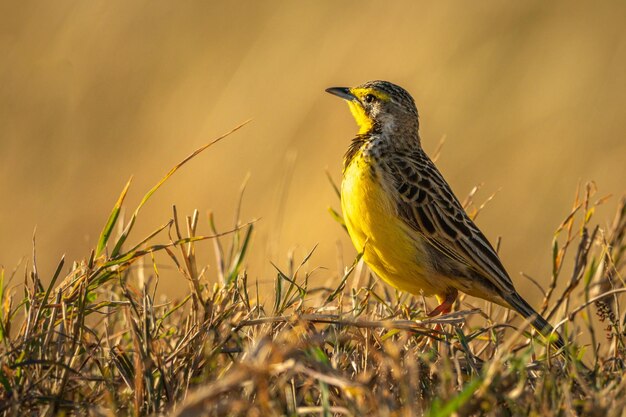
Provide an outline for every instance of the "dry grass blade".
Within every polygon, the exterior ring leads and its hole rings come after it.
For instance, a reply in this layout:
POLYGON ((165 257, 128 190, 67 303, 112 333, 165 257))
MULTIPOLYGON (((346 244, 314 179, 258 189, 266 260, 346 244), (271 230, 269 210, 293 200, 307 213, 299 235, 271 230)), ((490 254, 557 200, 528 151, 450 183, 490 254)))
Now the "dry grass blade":
POLYGON ((156 184, 146 193, 135 210, 112 251, 112 256, 115 257, 120 251, 132 228, 141 209, 151 197, 174 173, 189 161, 202 152, 211 146, 222 140, 243 127, 251 121, 247 120, 229 131, 197 149, 177 164, 156 184))
POLYGON ((567 330, 569 361, 564 361, 527 331, 527 321, 518 325, 488 309, 469 308, 434 318, 425 317, 423 299, 390 290, 373 280, 358 257, 350 267, 338 272, 322 270, 333 285, 317 288, 311 281, 314 248, 298 263, 289 255, 285 269, 276 268, 274 304, 258 295, 252 299, 244 265, 250 250, 254 221, 242 222, 237 216, 233 229, 219 233, 211 216, 205 226, 210 234, 202 235, 199 211, 181 217, 174 206, 173 217, 128 250, 121 250, 143 205, 173 172, 211 144, 205 145, 177 165, 142 199, 110 255, 106 249, 130 183, 124 188, 94 249, 64 272, 64 257, 49 281, 40 276, 35 264, 24 273, 24 296, 14 303, 15 293, 0 270, 0 415, 40 415, 194 416, 208 415, 251 416, 338 415, 361 416, 538 415, 619 415, 626 401, 626 346, 619 294, 623 292, 626 210, 621 204, 613 228, 608 233, 592 222, 595 209, 604 199, 593 200, 593 186, 577 194, 574 208, 555 234, 552 281, 545 295, 553 322, 567 330), (156 296, 161 267, 153 254, 162 252, 175 277, 190 282, 188 293, 178 302, 156 296), (198 264, 204 240, 215 240, 216 271, 198 264), (611 316, 590 314, 590 305, 612 299, 611 316), (608 317, 607 342, 595 339, 596 327, 608 317), (583 373, 579 358, 594 360, 593 372, 583 373), (218 239, 232 238, 226 254, 218 239), (605 290, 591 294, 594 285, 605 290), (148 277, 148 264, 155 274, 148 277))

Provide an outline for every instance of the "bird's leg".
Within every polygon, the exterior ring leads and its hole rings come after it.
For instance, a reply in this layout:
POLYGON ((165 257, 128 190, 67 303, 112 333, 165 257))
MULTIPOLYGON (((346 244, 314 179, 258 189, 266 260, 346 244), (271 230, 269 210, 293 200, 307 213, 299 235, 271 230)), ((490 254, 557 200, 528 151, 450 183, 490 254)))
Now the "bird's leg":
POLYGON ((429 317, 434 317, 440 315, 446 314, 450 312, 454 303, 456 300, 458 295, 458 291, 456 289, 452 289, 447 291, 444 297, 437 295, 436 297, 440 305, 438 306, 429 313, 428 314, 429 317))
MULTIPOLYGON (((454 289, 448 289, 443 296, 436 295, 437 301, 441 304, 427 314, 429 317, 434 317, 440 315, 449 313, 451 310, 453 305, 456 300, 458 295, 458 290, 454 289)), ((441 323, 437 323, 434 327, 434 331, 439 333, 443 332, 443 327, 441 323)))

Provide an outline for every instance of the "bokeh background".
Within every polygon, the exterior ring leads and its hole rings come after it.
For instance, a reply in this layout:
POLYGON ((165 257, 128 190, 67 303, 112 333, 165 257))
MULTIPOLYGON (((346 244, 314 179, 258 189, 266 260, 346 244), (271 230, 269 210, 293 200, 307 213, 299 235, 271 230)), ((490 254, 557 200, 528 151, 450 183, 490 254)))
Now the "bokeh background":
MULTIPOLYGON (((432 153, 444 135, 446 140, 438 165, 461 199, 477 184, 484 184, 476 199, 480 202, 498 190, 497 196, 479 216, 478 223, 492 241, 502 235, 501 255, 523 294, 532 299, 538 293, 517 275, 522 270, 544 283, 548 279, 553 231, 569 211, 577 184, 594 179, 601 194, 615 194, 596 218, 608 224, 617 198, 626 190, 626 2, 618 1, 595 2, 409 1, 377 2, 356 1, 108 1, 0 2, 0 264, 9 272, 30 255, 33 230, 37 226, 37 260, 41 276, 49 278, 63 253, 71 260, 87 257, 125 181, 135 176, 127 206, 132 210, 142 196, 174 164, 196 148, 248 118, 254 118, 245 128, 191 162, 162 188, 140 216, 135 241, 168 220, 174 203, 182 215, 200 209, 202 233, 208 233, 207 212, 214 211, 220 229, 231 228, 240 186, 249 174, 241 219, 259 218, 248 262, 250 279, 269 285, 273 277, 270 261, 284 267, 291 249, 297 259, 319 244, 310 266, 326 267, 315 273, 321 280, 333 280, 342 261, 349 264, 355 254, 345 234, 327 213, 328 206, 340 207, 326 178, 325 169, 339 181, 342 156, 356 128, 343 102, 324 93, 325 87, 357 84, 372 79, 385 79, 400 84, 413 94, 420 110, 423 144, 432 153)), ((176 280, 162 280, 162 288, 175 295, 187 287, 176 280)), ((213 272, 210 241, 201 250, 213 272)))

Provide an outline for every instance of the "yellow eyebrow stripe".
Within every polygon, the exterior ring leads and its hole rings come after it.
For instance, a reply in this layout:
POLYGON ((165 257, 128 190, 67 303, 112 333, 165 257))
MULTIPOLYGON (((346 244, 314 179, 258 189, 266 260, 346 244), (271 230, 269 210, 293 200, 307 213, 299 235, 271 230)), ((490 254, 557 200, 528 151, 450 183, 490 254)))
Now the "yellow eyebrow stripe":
POLYGON ((370 94, 382 101, 390 101, 390 96, 382 91, 370 88, 354 88, 349 91, 354 95, 361 101, 366 95, 370 94))

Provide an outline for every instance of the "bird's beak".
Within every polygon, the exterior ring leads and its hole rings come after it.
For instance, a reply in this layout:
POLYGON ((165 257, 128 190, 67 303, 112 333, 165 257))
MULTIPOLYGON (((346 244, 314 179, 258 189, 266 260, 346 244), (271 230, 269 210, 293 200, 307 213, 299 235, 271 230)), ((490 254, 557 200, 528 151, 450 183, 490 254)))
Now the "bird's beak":
POLYGON ((327 88, 325 91, 331 94, 332 94, 349 101, 358 100, 356 96, 351 93, 349 88, 345 87, 330 87, 332 88, 327 88))

